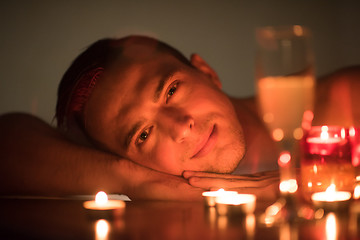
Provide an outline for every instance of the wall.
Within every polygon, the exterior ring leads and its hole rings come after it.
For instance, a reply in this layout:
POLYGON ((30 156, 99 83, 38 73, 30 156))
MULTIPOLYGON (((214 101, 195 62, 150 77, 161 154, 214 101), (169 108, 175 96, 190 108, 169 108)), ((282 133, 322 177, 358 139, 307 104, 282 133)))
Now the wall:
POLYGON ((105 37, 120 37, 130 34, 145 34, 159 38, 175 46, 187 55, 196 52, 203 56, 218 73, 223 82, 224 90, 231 95, 242 97, 253 95, 254 31, 256 27, 268 25, 303 24, 309 27, 313 33, 318 75, 330 72, 340 67, 360 63, 360 4, 356 1, 306 1, 263 1, 219 0, 178 1, 164 0, 142 1, 138 0, 126 1, 66 0, 62 1, 50 0, 46 1, 14 0, 0 2, 0 67, 0 114, 11 111, 24 111, 34 114, 49 122, 53 119, 55 105, 57 85, 63 73, 75 57, 87 46, 96 40, 105 37))

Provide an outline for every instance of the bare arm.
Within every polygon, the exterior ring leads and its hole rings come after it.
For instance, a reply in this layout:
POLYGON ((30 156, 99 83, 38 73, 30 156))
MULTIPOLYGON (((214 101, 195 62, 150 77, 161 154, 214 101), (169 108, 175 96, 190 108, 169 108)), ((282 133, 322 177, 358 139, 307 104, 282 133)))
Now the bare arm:
POLYGON ((187 200, 199 198, 201 190, 192 187, 182 178, 157 172, 138 165, 128 160, 100 151, 75 144, 71 142, 58 131, 39 119, 28 114, 8 114, 0 117, 0 195, 34 195, 59 196, 77 194, 93 194, 100 190, 104 190, 111 193, 123 193, 134 199, 168 199, 187 200))
POLYGON ((351 125, 359 126, 360 122, 360 107, 358 103, 360 102, 360 66, 354 66, 341 69, 323 77, 319 78, 317 84, 314 114, 316 114, 312 125, 328 125, 353 126, 351 125))

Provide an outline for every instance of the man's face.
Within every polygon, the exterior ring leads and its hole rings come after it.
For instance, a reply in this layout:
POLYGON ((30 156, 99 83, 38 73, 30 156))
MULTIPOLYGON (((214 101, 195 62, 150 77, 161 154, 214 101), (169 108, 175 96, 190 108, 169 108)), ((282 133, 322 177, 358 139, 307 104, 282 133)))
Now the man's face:
POLYGON ((91 96, 85 108, 85 127, 88 134, 102 147, 109 151, 130 159, 140 164, 156 170, 172 174, 179 175, 185 170, 220 172, 230 172, 235 168, 245 152, 242 130, 230 100, 221 90, 214 79, 198 69, 184 64, 170 54, 160 53, 145 46, 139 46, 135 45, 127 47, 122 54, 126 57, 119 58, 97 83, 91 96))

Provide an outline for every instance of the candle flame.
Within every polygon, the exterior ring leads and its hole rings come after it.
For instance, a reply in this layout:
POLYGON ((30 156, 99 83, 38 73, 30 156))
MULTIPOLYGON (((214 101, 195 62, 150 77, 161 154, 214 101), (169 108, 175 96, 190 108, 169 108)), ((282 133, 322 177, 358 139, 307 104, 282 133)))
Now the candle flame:
POLYGON ((335 183, 334 185, 333 183, 331 184, 330 185, 326 190, 326 192, 325 190, 326 194, 331 194, 335 193, 336 189, 335 183))
POLYGON ((318 169, 316 164, 314 164, 313 169, 314 173, 317 174, 318 173, 318 169))
POLYGON ((108 202, 108 198, 107 194, 103 191, 99 191, 96 195, 95 200, 96 204, 100 205, 104 205, 108 202))
POLYGON ((357 184, 355 188, 354 187, 354 191, 353 198, 356 199, 360 199, 360 184, 357 184))
POLYGON ((349 135, 352 137, 354 137, 356 133, 356 131, 354 127, 350 127, 349 130, 349 135))
POLYGON ((321 128, 321 132, 320 137, 322 140, 326 140, 329 139, 328 127, 326 126, 322 126, 321 128))
POLYGON ((325 192, 318 192, 313 194, 312 196, 312 200, 317 201, 327 202, 342 201, 346 201, 350 199, 351 197, 351 193, 346 191, 337 191, 336 189, 336 185, 332 183, 326 190, 325 192))
POLYGON ((345 139, 346 135, 346 131, 345 128, 341 128, 340 134, 342 139, 345 139))

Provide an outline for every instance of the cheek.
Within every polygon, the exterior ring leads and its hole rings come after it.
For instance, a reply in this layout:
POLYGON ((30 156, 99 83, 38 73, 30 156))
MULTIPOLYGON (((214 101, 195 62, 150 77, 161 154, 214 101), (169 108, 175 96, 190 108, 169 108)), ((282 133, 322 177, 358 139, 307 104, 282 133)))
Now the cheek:
POLYGON ((192 92, 192 93, 186 100, 189 109, 196 109, 196 113, 201 114, 205 114, 211 112, 219 112, 223 113, 228 112, 232 105, 230 101, 226 95, 222 92, 221 92, 217 89, 209 88, 205 88, 201 89, 199 85, 199 90, 192 92))
POLYGON ((183 151, 181 148, 181 145, 177 144, 172 141, 167 141, 163 139, 154 146, 152 148, 150 156, 151 156, 152 165, 151 167, 157 170, 168 173, 178 175, 182 173, 183 169, 182 163, 183 151))

